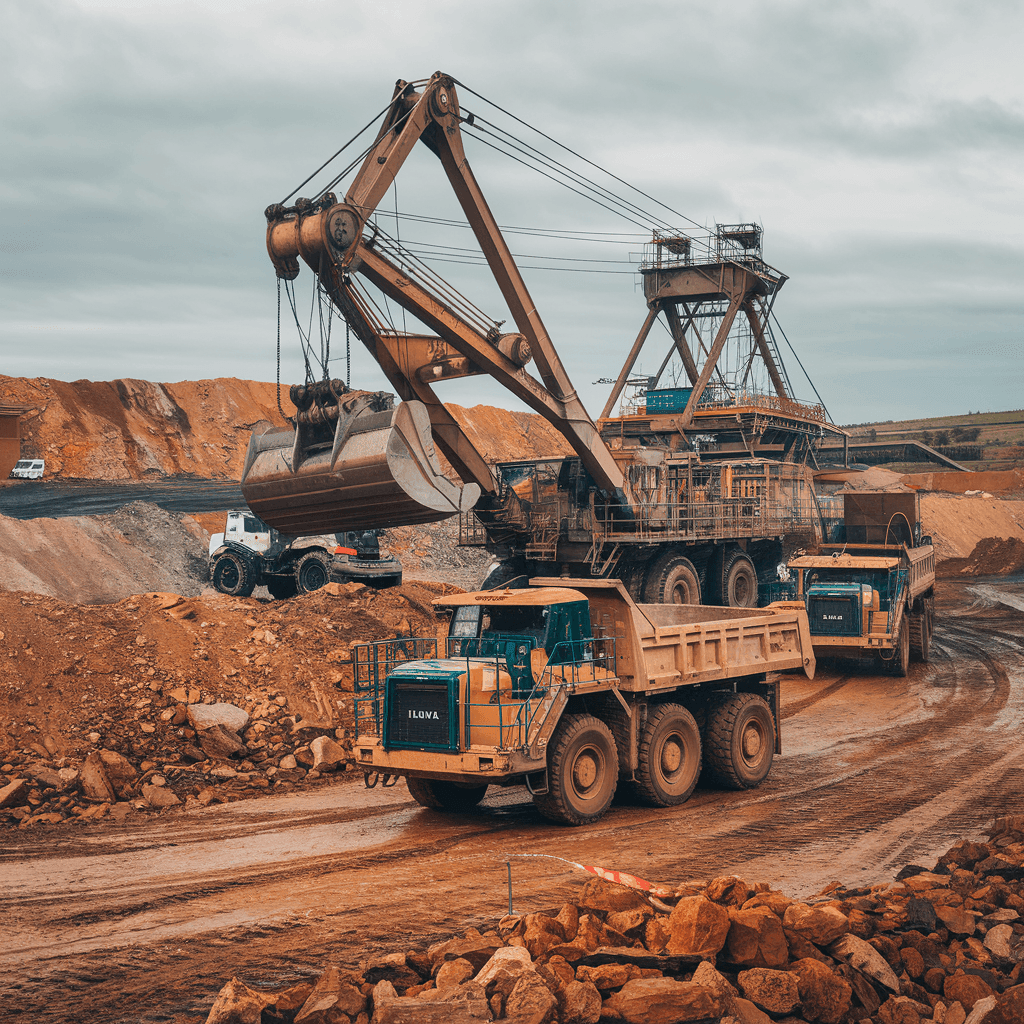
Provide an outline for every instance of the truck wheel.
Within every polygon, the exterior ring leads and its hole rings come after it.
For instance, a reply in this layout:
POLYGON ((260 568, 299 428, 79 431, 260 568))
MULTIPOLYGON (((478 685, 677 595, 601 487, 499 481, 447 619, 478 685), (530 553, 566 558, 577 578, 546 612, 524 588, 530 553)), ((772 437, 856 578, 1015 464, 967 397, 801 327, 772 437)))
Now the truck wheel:
POLYGON ((295 575, 297 590, 302 593, 309 593, 320 589, 328 583, 330 575, 329 563, 326 555, 319 551, 310 551, 301 557, 296 564, 295 575))
POLYGON ((766 778, 771 768, 775 746, 775 730, 771 711, 766 701, 757 694, 728 694, 720 703, 709 707, 705 735, 704 763, 717 782, 731 789, 755 788, 766 778))
POLYGON ((892 658, 888 661, 887 666, 889 673, 897 677, 906 677, 909 669, 910 655, 910 637, 909 616, 905 614, 902 618, 899 634, 892 658))
POLYGON ((615 793, 618 775, 618 756, 614 739, 607 725, 592 715, 577 714, 564 716, 548 749, 548 793, 533 797, 541 816, 551 821, 576 826, 595 822, 605 813, 615 793))
POLYGON ((739 548, 726 552, 722 573, 722 604, 730 607, 753 608, 758 605, 758 582, 756 570, 751 559, 739 548))
POLYGON ((273 598, 280 600, 288 599, 296 595, 297 589, 297 584, 294 576, 276 576, 267 578, 266 583, 267 588, 273 598))
POLYGON ((489 787, 486 783, 478 786, 420 778, 406 778, 407 788, 414 799, 422 806, 430 809, 453 812, 467 812, 480 803, 489 787))
POLYGON ((648 574, 644 589, 644 599, 648 603, 701 604, 699 576, 692 562, 680 553, 668 552, 655 562, 648 574))
POLYGON ((926 663, 929 659, 930 639, 930 623, 927 611, 922 611, 921 613, 910 617, 909 624, 909 634, 911 653, 914 660, 926 663))
POLYGON ((225 552, 216 559, 212 572, 212 581, 216 589, 223 593, 234 596, 249 597, 255 588, 255 572, 249 561, 241 555, 234 552, 225 552))
POLYGON ((650 713, 640 738, 636 782, 638 794, 644 802, 654 806, 671 806, 681 804, 690 797, 701 771, 701 749, 700 732, 693 716, 684 706, 670 703, 658 706, 650 713))

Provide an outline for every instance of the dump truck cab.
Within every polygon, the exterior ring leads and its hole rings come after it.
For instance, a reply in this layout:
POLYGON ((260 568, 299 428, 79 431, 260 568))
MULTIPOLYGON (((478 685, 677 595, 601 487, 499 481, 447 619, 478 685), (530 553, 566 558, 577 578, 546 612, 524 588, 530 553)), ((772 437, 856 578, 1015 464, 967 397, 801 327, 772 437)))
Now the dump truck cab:
MULTIPOLYGON (((397 664, 386 676, 384 705, 388 710, 381 737, 383 749, 467 751, 471 754, 477 748, 515 752, 526 744, 531 724, 550 687, 570 681, 577 683, 609 680, 614 674, 614 663, 601 649, 595 654, 595 638, 591 636, 589 602, 581 592, 562 587, 476 592, 439 599, 435 604, 448 623, 447 632, 434 648, 438 656, 397 664)), ((510 767, 517 762, 514 755, 506 763, 510 767)), ((398 640, 395 653, 404 653, 398 640)))
POLYGON ((598 819, 608 808, 620 777, 635 783, 641 800, 665 807, 687 800, 703 767, 733 788, 750 788, 764 780, 780 747, 777 672, 795 668, 813 676, 814 662, 804 608, 791 604, 756 610, 634 603, 619 580, 534 579, 529 588, 494 590, 440 597, 435 603, 443 621, 435 637, 398 638, 353 648, 356 729, 354 756, 368 778, 403 776, 417 802, 434 809, 465 810, 477 803, 490 785, 525 784, 543 817, 576 826, 598 819))

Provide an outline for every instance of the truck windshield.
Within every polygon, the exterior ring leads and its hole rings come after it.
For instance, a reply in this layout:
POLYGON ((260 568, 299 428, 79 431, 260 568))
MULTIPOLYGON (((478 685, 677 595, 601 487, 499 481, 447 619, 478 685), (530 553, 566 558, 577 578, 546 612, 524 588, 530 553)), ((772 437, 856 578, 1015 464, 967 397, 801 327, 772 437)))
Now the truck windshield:
POLYGON ((847 568, 832 570, 828 568, 812 568, 804 571, 804 589, 806 593, 812 585, 849 584, 867 584, 877 589, 885 590, 888 575, 885 571, 871 570, 854 570, 847 568))
POLYGON ((531 636, 542 643, 545 639, 549 609, 545 606, 498 606, 484 609, 483 634, 493 633, 531 636))

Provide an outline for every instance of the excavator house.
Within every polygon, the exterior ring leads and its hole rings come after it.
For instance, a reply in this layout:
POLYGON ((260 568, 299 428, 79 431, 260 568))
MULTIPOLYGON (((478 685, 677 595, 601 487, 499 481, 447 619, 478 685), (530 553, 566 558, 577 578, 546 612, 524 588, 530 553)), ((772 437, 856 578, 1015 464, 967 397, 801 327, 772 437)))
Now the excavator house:
POLYGON ((375 139, 350 167, 355 173, 342 199, 332 190, 343 174, 315 197, 268 206, 266 245, 280 284, 295 280, 303 263, 314 273, 320 293, 379 365, 396 394, 355 391, 326 372, 290 389, 296 410, 288 426, 260 423, 252 435, 242 475, 243 495, 253 512, 284 533, 304 534, 430 523, 459 514, 461 543, 485 546, 497 559, 485 587, 526 575, 620 578, 635 598, 650 602, 708 603, 752 607, 781 560, 786 538, 820 536, 822 517, 808 463, 825 437, 844 436, 819 406, 796 402, 770 328, 771 307, 785 277, 762 261, 758 225, 719 226, 706 239, 656 228, 640 269, 648 312, 596 423, 577 395, 466 157, 462 135, 483 120, 462 109, 453 78, 439 73, 422 82, 398 82, 375 139), (379 225, 378 208, 417 142, 437 157, 506 306, 514 332, 483 312, 379 225), (475 375, 488 375, 557 428, 575 454, 490 465, 436 394, 435 385, 475 375), (659 317, 672 342, 656 376, 636 377, 633 369, 659 317), (394 304, 418 322, 415 334, 382 312, 382 302, 394 304), (741 325, 745 347, 727 375, 722 365, 741 325), (759 394, 750 385, 754 364, 766 372, 773 392, 759 394), (687 378, 662 385, 671 361, 687 378))

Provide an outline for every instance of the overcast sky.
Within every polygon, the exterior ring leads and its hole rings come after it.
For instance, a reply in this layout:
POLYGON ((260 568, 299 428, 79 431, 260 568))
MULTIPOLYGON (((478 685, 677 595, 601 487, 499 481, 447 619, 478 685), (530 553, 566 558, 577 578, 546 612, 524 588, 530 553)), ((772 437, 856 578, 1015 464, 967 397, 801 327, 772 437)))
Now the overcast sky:
MULTIPOLYGON (((0 39, 0 330, 3 373, 70 380, 130 377, 167 381, 229 376, 274 379, 277 289, 264 244, 264 207, 284 196, 388 102, 396 79, 420 79, 440 69, 701 225, 755 220, 764 225, 764 258, 789 277, 774 310, 836 423, 1024 407, 1024 210, 1023 6, 1012 2, 686 2, 548 0, 306 3, 0 0, 4 29, 0 39)), ((638 278, 625 262, 641 253, 643 232, 470 141, 468 156, 501 224, 572 231, 637 232, 608 248, 609 274, 531 269, 546 262, 524 258, 524 275, 569 373, 595 416, 608 390, 591 382, 615 374, 646 313, 638 278)), ((424 150, 402 173, 385 206, 416 214, 452 216, 456 209, 435 160, 424 150)), ((479 378, 453 386, 441 396, 461 403, 515 404, 496 384, 479 378)), ((437 266, 498 320, 505 315, 472 268, 437 266)), ((288 384, 303 375, 294 325, 285 324, 283 378, 288 384)), ((385 386, 370 357, 360 350, 351 361, 353 386, 385 386)), ((525 257, 555 254, 560 243, 510 235, 511 249, 525 257)), ((814 397, 787 349, 782 350, 799 397, 814 397)), ((311 275, 305 270, 295 285, 308 313, 311 275)), ((642 368, 655 369, 665 349, 656 337, 642 368)), ((484 103, 463 91, 463 106, 492 115, 484 103)))

